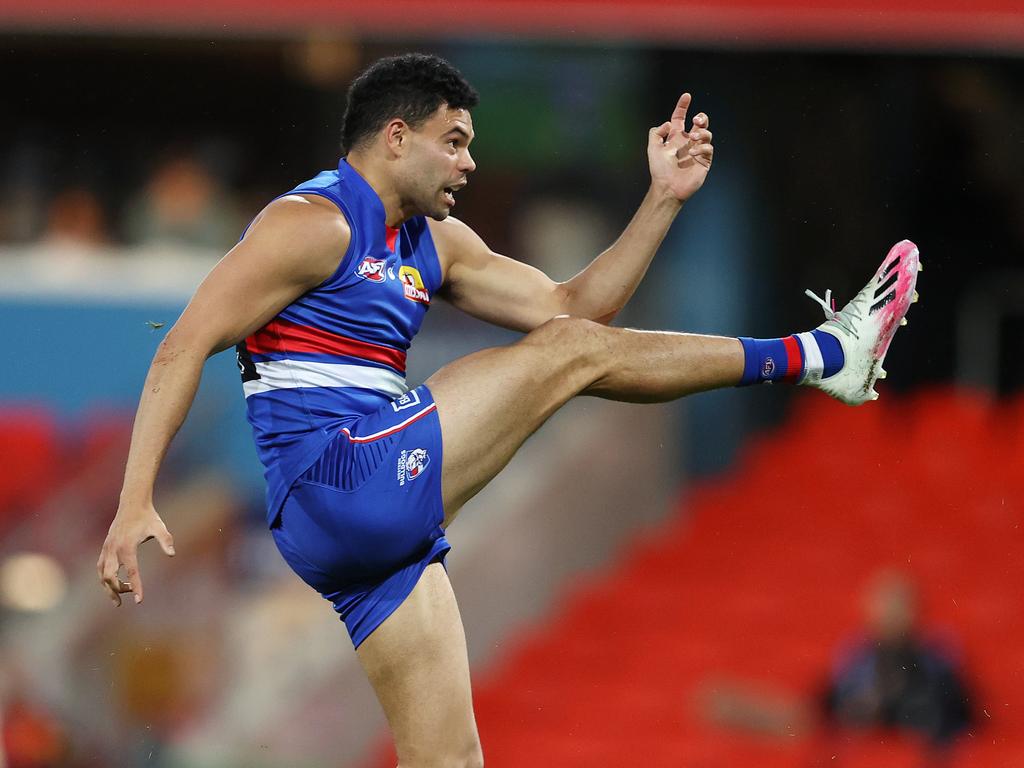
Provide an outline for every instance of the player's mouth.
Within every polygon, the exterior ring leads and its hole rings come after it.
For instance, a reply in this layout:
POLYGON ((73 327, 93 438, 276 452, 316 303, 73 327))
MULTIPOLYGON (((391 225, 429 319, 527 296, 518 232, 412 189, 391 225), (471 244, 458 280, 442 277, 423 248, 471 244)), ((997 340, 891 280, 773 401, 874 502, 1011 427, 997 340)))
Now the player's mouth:
POLYGON ((449 208, 455 206, 455 198, 454 196, 455 192, 463 188, 467 183, 465 180, 456 185, 446 187, 443 189, 443 193, 446 203, 449 208))

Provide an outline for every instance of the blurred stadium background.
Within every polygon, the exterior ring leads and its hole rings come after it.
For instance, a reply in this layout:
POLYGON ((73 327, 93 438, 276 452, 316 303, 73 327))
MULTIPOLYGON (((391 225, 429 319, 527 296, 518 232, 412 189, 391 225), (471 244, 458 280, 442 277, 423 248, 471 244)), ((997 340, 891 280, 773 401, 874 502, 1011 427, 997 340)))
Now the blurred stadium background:
MULTIPOLYGON (((539 434, 451 530, 450 570, 467 626, 482 737, 490 766, 812 766, 902 768, 939 764, 915 737, 883 730, 767 727, 721 713, 722 692, 753 685, 764 703, 815 701, 845 640, 864 630, 860 594, 881 569, 899 569, 921 589, 923 633, 943 637, 970 685, 972 720, 940 764, 989 768, 1024 765, 1024 615, 1021 610, 1024 491, 1024 128, 1024 7, 1019 0, 833 0, 456 1, 452 3, 235 0, 0 0, 0 321, 8 354, 0 384, 0 767, 392 766, 383 719, 333 611, 286 570, 263 527, 262 487, 231 354, 216 356, 161 478, 157 505, 177 539, 174 563, 144 546, 145 605, 113 610, 98 587, 93 564, 116 503, 134 405, 152 352, 200 279, 269 198, 335 163, 344 91, 355 72, 379 56, 413 49, 439 53, 460 67, 483 95, 475 117, 477 171, 456 212, 496 248, 566 278, 614 238, 644 193, 646 128, 663 120, 684 88, 711 117, 717 153, 709 183, 685 209, 623 322, 636 326, 767 336, 818 323, 818 308, 801 297, 804 287, 849 298, 896 239, 914 238, 923 252, 922 300, 894 345, 880 402, 855 411, 783 387, 713 393, 661 408, 576 401, 539 434)), ((411 382, 467 351, 513 338, 436 306, 411 357, 411 382)))

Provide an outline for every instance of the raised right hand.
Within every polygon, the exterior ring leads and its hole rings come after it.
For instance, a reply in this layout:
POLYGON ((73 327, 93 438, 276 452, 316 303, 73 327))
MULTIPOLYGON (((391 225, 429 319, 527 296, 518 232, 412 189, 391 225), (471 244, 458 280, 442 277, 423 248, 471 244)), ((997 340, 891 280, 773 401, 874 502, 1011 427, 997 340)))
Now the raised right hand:
POLYGON ((686 116, 691 103, 691 95, 685 92, 680 98, 669 121, 651 130, 649 134, 648 155, 653 187, 683 203, 702 186, 710 169, 713 157, 712 134, 709 129, 709 117, 702 111, 693 118, 690 130, 686 131, 686 116))
POLYGON ((116 606, 121 606, 121 594, 133 592, 135 604, 143 601, 143 586, 137 558, 137 549, 140 544, 153 538, 157 539, 166 555, 175 556, 173 538, 152 505, 148 504, 128 511, 123 507, 119 509, 110 527, 99 557, 97 568, 101 583, 116 606), (119 573, 123 566, 126 579, 121 579, 119 573))

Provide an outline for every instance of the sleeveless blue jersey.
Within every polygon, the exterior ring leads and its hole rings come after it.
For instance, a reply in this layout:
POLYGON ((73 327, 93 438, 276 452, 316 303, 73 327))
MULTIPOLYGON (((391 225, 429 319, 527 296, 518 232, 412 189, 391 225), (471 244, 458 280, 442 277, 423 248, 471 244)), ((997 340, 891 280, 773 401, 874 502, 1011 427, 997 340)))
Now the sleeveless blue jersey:
POLYGON ((294 481, 317 460, 329 441, 353 419, 376 410, 406 393, 405 355, 442 280, 437 254, 424 216, 411 219, 396 229, 386 227, 384 206, 373 188, 342 158, 337 170, 325 171, 285 194, 315 194, 331 200, 342 212, 351 229, 351 241, 333 276, 297 299, 266 325, 237 346, 248 416, 267 483, 267 521, 272 524, 294 481))

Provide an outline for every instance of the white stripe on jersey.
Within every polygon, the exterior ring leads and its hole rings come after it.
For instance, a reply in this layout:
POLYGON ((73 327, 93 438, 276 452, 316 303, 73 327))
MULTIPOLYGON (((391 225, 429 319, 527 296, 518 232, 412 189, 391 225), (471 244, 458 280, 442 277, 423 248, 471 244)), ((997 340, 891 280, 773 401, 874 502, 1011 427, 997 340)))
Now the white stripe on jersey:
POLYGON ((283 389, 310 387, 349 387, 375 390, 396 398, 407 391, 405 378, 393 371, 367 366, 284 359, 264 362, 253 362, 260 379, 243 382, 243 390, 246 398, 254 394, 283 389))
POLYGON ((817 383, 822 379, 824 363, 820 349, 814 336, 809 332, 797 334, 804 351, 804 368, 803 375, 799 378, 798 383, 817 383))

